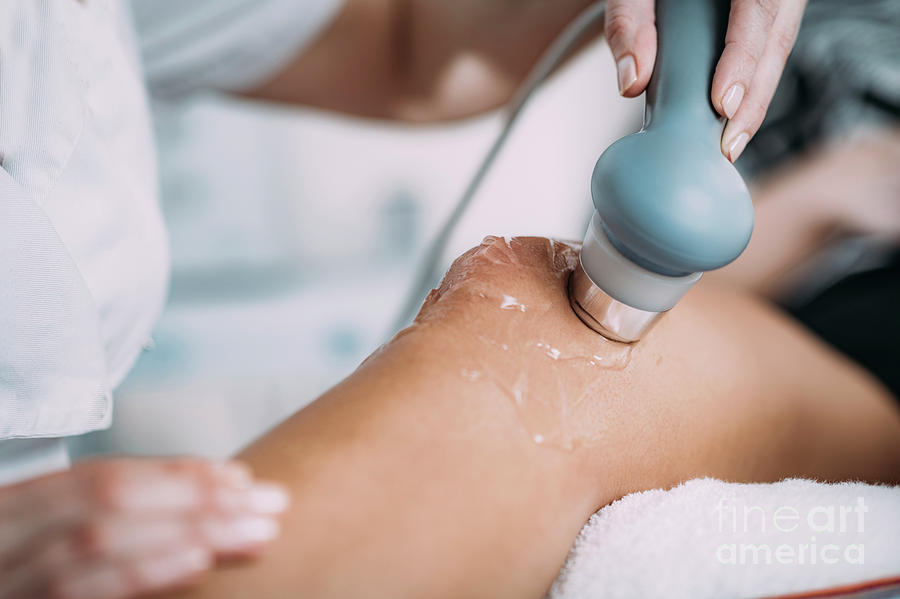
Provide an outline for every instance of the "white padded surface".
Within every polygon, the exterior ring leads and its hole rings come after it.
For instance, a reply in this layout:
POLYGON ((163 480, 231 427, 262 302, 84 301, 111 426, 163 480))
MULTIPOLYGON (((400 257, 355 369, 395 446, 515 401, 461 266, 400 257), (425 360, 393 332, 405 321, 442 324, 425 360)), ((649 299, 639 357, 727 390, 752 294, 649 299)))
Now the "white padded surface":
POLYGON ((738 484, 699 478, 668 491, 654 490, 629 495, 597 512, 584 527, 548 597, 555 599, 657 597, 699 599, 709 597, 759 597, 813 590, 900 575, 900 487, 876 486, 857 483, 828 484, 796 479, 768 484, 738 484))

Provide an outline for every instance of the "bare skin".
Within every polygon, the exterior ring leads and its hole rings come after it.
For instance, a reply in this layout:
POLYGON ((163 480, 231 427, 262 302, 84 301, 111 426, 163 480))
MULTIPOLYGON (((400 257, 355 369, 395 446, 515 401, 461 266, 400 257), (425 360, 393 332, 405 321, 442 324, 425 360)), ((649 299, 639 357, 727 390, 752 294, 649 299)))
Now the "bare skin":
POLYGON ((218 572, 190 597, 305 596, 541 597, 551 583, 581 525, 596 509, 634 490, 671 486, 694 476, 712 476, 735 481, 773 481, 789 475, 831 480, 900 480, 900 415, 891 397, 866 372, 817 341, 763 303, 713 285, 700 284, 633 351, 603 340, 581 324, 568 305, 565 285, 577 251, 570 246, 538 238, 506 240, 491 238, 459 259, 423 307, 415 324, 369 358, 354 374, 249 448, 242 456, 261 475, 289 486, 295 499, 284 521, 284 534, 257 564, 218 572))
MULTIPOLYGON (((547 3, 528 0, 507 0, 491 2, 480 0, 346 0, 339 14, 317 40, 268 81, 245 94, 260 99, 311 106, 358 116, 413 122, 428 122, 457 119, 477 114, 505 104, 546 47, 579 12, 590 4, 590 0, 556 0, 547 3)), ((602 33, 602 25, 598 24, 594 37, 602 33)))

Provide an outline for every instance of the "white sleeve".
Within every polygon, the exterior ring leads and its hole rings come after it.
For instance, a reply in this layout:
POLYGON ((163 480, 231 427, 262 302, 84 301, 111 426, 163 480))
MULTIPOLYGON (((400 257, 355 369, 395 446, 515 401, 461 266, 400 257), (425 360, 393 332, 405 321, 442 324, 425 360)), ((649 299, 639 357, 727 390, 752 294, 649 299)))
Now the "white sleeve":
POLYGON ((42 209, 4 169, 0 168, 0 439, 67 436, 108 426, 111 418, 111 397, 106 387, 106 364, 97 308, 85 281, 50 220, 42 209))
POLYGON ((183 0, 131 0, 131 7, 140 47, 145 75, 151 94, 160 97, 181 96, 205 87, 239 92, 262 83, 304 48, 331 19, 344 0, 183 0))

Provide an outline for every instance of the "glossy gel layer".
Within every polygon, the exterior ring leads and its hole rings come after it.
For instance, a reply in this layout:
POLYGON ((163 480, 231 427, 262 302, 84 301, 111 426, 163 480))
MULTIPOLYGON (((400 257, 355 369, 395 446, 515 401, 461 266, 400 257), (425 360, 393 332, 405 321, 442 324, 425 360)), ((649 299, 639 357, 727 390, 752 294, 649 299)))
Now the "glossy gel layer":
POLYGON ((511 240, 489 236, 480 246, 461 257, 450 271, 439 289, 430 295, 416 323, 440 322, 441 316, 468 301, 467 314, 475 313, 488 320, 466 319, 460 327, 446 329, 445 335, 459 337, 460 342, 475 343, 474 349, 464 353, 473 357, 460 366, 459 375, 467 384, 492 385, 508 397, 526 433, 536 443, 566 450, 589 444, 602 436, 605 429, 604 406, 607 402, 603 369, 623 370, 629 363, 633 349, 631 345, 614 342, 586 331, 569 306, 566 294, 566 283, 578 260, 577 246, 553 240, 511 240))

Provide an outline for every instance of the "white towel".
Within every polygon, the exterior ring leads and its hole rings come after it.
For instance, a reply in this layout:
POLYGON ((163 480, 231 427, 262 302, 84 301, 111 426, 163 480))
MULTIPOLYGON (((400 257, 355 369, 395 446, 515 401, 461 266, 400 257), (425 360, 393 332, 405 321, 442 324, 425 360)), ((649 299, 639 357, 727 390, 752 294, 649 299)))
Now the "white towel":
POLYGON ((548 597, 554 599, 638 597, 651 598, 759 597, 801 592, 900 576, 900 487, 878 486, 856 483, 827 484, 795 479, 769 484, 738 484, 699 478, 667 491, 655 490, 631 494, 597 512, 584 527, 548 597))

